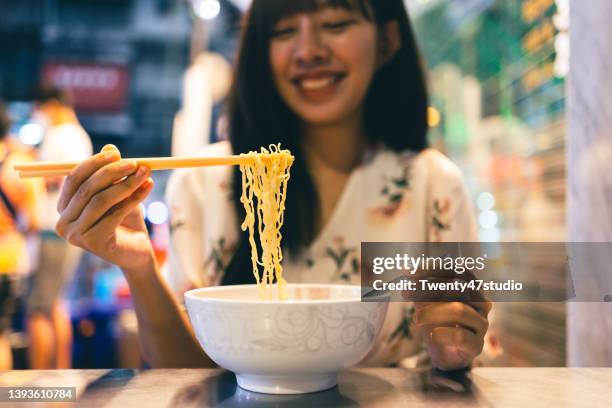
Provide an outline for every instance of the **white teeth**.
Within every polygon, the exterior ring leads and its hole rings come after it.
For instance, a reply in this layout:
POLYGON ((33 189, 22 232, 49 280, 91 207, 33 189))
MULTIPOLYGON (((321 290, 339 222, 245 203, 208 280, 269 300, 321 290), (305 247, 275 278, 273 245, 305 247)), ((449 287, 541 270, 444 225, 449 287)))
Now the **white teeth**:
POLYGON ((319 89, 324 88, 333 84, 335 80, 335 77, 326 77, 328 78, 312 79, 304 79, 300 81, 302 87, 307 90, 315 90, 319 89))

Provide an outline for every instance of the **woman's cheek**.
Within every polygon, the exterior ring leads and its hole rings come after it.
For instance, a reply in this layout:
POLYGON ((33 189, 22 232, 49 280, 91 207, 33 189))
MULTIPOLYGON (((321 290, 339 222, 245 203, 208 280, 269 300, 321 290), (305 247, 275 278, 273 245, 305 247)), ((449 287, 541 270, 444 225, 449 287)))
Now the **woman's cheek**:
POLYGON ((335 53, 339 59, 345 63, 349 71, 369 82, 374 73, 376 65, 376 43, 374 39, 374 34, 366 32, 346 38, 339 38, 334 47, 335 53))
POLYGON ((287 69, 289 52, 288 45, 283 43, 277 44, 273 43, 270 47, 269 56, 269 61, 270 65, 275 81, 282 76, 285 69, 287 69))

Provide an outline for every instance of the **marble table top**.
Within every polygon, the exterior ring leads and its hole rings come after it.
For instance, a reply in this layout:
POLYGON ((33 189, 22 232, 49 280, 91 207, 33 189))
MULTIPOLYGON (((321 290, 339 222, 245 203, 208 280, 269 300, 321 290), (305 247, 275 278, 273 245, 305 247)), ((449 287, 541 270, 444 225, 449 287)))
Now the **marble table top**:
MULTIPOLYGON (((418 407, 429 406, 462 407, 482 406, 487 407, 612 407, 612 369, 600 368, 476 368, 467 376, 451 379, 434 375, 430 371, 386 368, 362 368, 343 371, 339 377, 339 385, 331 390, 305 395, 271 395, 252 393, 239 388, 232 373, 219 369, 162 369, 140 370, 123 369, 105 370, 9 371, 0 372, 0 387, 33 386, 60 387, 77 387, 77 403, 53 403, 52 406, 121 407, 302 407, 418 407)), ((10 405, 40 407, 41 403, 22 403, 10 405)))

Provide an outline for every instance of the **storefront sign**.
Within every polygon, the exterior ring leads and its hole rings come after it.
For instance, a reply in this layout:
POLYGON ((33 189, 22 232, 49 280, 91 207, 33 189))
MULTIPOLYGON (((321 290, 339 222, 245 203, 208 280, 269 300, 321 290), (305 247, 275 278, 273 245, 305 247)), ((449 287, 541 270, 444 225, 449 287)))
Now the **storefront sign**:
POLYGON ((126 68, 121 66, 66 62, 50 62, 43 67, 43 81, 52 84, 69 92, 75 107, 80 110, 99 111, 119 111, 123 109, 126 103, 128 88, 129 76, 126 68))

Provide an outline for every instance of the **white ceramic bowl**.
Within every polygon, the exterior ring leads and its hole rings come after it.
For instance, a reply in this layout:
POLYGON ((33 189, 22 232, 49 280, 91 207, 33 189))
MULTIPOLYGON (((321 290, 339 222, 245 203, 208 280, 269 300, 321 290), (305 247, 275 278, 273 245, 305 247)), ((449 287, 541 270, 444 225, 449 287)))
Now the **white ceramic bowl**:
POLYGON ((383 324, 388 306, 386 302, 361 302, 361 288, 357 286, 310 284, 288 284, 287 289, 290 301, 258 301, 258 288, 254 285, 226 286, 197 289, 185 293, 186 307, 197 338, 209 357, 222 367, 234 372, 239 386, 250 391, 275 394, 293 394, 313 392, 330 388, 336 385, 338 371, 356 364, 363 359, 371 348, 383 324))

